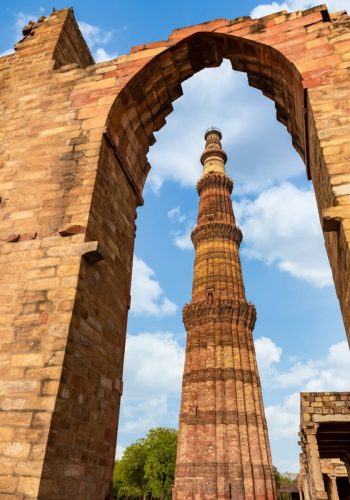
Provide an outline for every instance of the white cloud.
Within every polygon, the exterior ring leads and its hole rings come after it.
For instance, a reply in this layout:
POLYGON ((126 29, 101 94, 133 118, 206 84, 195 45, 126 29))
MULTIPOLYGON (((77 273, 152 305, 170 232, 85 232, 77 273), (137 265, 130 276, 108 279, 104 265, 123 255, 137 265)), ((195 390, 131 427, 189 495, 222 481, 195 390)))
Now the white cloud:
POLYGON ((99 26, 90 24, 84 21, 79 21, 78 24, 84 38, 90 48, 93 49, 93 53, 96 64, 97 63, 110 60, 115 58, 119 54, 116 52, 109 52, 105 49, 99 46, 104 45, 110 42, 113 36, 113 31, 108 31, 104 30, 99 26))
POLYGON ((324 358, 301 361, 297 357, 290 367, 283 371, 279 369, 278 365, 281 361, 282 349, 275 344, 270 338, 262 337, 255 340, 255 345, 258 365, 260 374, 264 385, 275 388, 284 388, 298 387, 303 391, 342 391, 347 390, 350 386, 350 371, 348 368, 350 364, 350 353, 348 345, 346 341, 331 345, 327 354, 324 358))
MULTIPOLYGON (((13 24, 11 27, 13 34, 13 43, 16 43, 23 38, 22 29, 31 21, 35 22, 46 10, 40 6, 39 13, 35 14, 31 14, 22 12, 17 12, 13 13, 13 24)), ((12 48, 3 51, 0 55, 0 57, 8 55, 14 53, 14 49, 12 48)))
MULTIPOLYGON (((334 12, 340 10, 346 10, 349 14, 350 8, 350 4, 349 0, 326 0, 326 4, 330 12, 334 12)), ((315 5, 319 5, 319 2, 316 3, 316 0, 314 3, 313 1, 311 6, 315 5)))
POLYGON ((350 353, 348 343, 344 341, 339 343, 335 344, 330 347, 329 352, 325 361, 320 360, 320 366, 317 374, 308 380, 305 391, 348 391, 350 386, 350 372, 349 368, 350 364, 350 353))
POLYGON ((135 335, 128 334, 126 343, 125 368, 125 377, 126 382, 125 391, 128 391, 129 396, 138 398, 151 397, 158 397, 165 394, 169 391, 177 393, 180 389, 180 385, 183 367, 184 351, 173 334, 168 332, 160 332, 150 333, 146 332, 135 335))
POLYGON ((141 333, 137 335, 127 335, 124 375, 125 385, 121 409, 122 413, 122 431, 126 433, 144 433, 150 428, 161 424, 163 418, 166 418, 166 426, 171 422, 177 425, 178 411, 170 410, 169 400, 174 393, 178 396, 181 390, 181 383, 184 360, 184 351, 173 334, 168 332, 164 333, 157 332, 155 333, 141 333))
POLYGON ((146 314, 160 317, 163 316, 175 314, 177 310, 177 305, 166 297, 158 281, 154 279, 155 272, 141 259, 134 255, 133 270, 131 292, 132 299, 131 304, 131 312, 136 315, 146 314))
POLYGON ((169 181, 177 182, 184 186, 194 186, 202 173, 202 167, 200 163, 200 156, 204 148, 204 130, 210 126, 218 126, 223 132, 223 145, 229 157, 227 172, 231 175, 231 165, 234 164, 234 176, 236 187, 236 193, 256 192, 275 183, 299 174, 304 170, 301 160, 291 145, 291 140, 285 128, 276 121, 276 114, 273 102, 268 99, 255 89, 249 87, 246 74, 233 71, 229 62, 225 60, 220 68, 206 69, 202 71, 183 83, 184 95, 174 103, 174 112, 167 117, 167 126, 157 133, 157 144, 150 149, 149 158, 152 168, 148 178, 148 184, 154 192, 159 192, 164 182, 169 181))
POLYGON ((193 244, 191 240, 191 233, 193 228, 193 224, 189 224, 184 231, 178 231, 174 234, 173 239, 173 244, 178 248, 181 250, 193 250, 193 244))
POLYGON ((160 426, 162 419, 167 413, 168 408, 167 403, 167 399, 161 396, 157 398, 150 398, 138 400, 125 401, 124 412, 125 416, 124 423, 121 428, 121 432, 128 434, 146 434, 149 429, 160 426))
POLYGON ((258 18, 263 17, 270 14, 284 10, 292 10, 289 6, 287 2, 280 3, 274 2, 273 2, 269 4, 263 4, 259 5, 252 10, 250 16, 253 18, 258 18))
POLYGON ((110 41, 113 35, 113 31, 106 31, 99 27, 100 26, 93 25, 83 21, 79 21, 78 24, 81 31, 88 45, 92 48, 100 44, 104 45, 110 41))
MULTIPOLYGON (((118 55, 117 52, 107 52, 103 47, 94 48, 99 45, 105 45, 112 39, 113 31, 107 31, 98 26, 82 21, 78 21, 79 27, 87 43, 91 49, 94 49, 94 58, 97 63, 115 58, 118 55)), ((13 28, 15 33, 14 38, 17 41, 22 38, 22 30, 24 26, 28 24, 30 20, 35 21, 42 15, 45 10, 42 6, 39 10, 39 14, 30 14, 22 12, 18 12, 14 14, 14 23, 13 28)), ((11 48, 0 54, 0 57, 10 54, 14 52, 11 48)))
POLYGON ((22 33, 22 29, 30 22, 28 21, 36 21, 41 14, 42 16, 42 12, 40 9, 40 14, 32 14, 21 12, 16 12, 14 15, 15 18, 14 27, 16 34, 16 39, 18 40, 22 38, 23 37, 22 33))
MULTIPOLYGON (((320 0, 289 0, 280 3, 274 2, 259 5, 252 10, 251 14, 250 14, 252 18, 258 18, 277 12, 284 10, 291 11, 304 10, 321 4, 320 0)), ((329 11, 331 12, 339 10, 345 10, 350 9, 350 4, 349 0, 328 0, 326 3, 329 11)))
POLYGON ((279 363, 282 351, 282 349, 275 344, 270 338, 262 337, 255 340, 255 347, 257 360, 260 372, 262 370, 266 371, 270 369, 271 365, 275 363, 279 363))
POLYGON ((102 62, 103 61, 107 61, 116 58, 118 55, 118 53, 116 52, 109 53, 103 48, 98 48, 94 53, 94 58, 96 63, 102 62))
POLYGON ((182 224, 182 228, 170 233, 174 245, 181 250, 193 250, 193 245, 191 239, 191 232, 194 226, 193 213, 187 214, 182 213, 180 206, 177 206, 168 211, 168 217, 171 222, 175 224, 182 224))
POLYGON ((183 214, 182 214, 180 206, 177 206, 168 211, 167 215, 171 222, 178 222, 180 223, 185 221, 186 220, 186 216, 183 214))
POLYGON ((304 362, 300 361, 295 362, 291 367, 283 371, 279 369, 278 364, 281 360, 282 350, 270 339, 263 337, 255 341, 258 364, 263 386, 276 389, 283 388, 293 388, 298 390, 286 396, 282 403, 266 406, 265 411, 271 440, 278 440, 284 438, 290 438, 297 439, 300 417, 300 392, 346 391, 350 389, 350 351, 346 341, 331 345, 326 356, 319 359, 310 359, 304 362))
MULTIPOLYGON (((278 387, 284 388, 295 387, 304 384, 308 381, 318 376, 319 372, 319 366, 312 360, 311 360, 304 364, 300 362, 296 362, 292 367, 285 372, 279 373, 275 382, 278 387)), ((275 372, 275 376, 277 375, 275 372)))
POLYGON ((265 408, 265 413, 268 425, 270 439, 273 440, 284 438, 291 438, 297 439, 297 432, 298 434, 300 415, 299 417, 300 397, 300 392, 295 392, 285 398, 284 403, 269 406, 265 408))
POLYGON ((124 453, 125 449, 125 447, 119 444, 117 444, 116 451, 116 457, 117 459, 121 459, 124 453))
POLYGON ((243 231, 245 246, 241 252, 249 258, 253 258, 268 264, 276 263, 280 269, 287 272, 295 277, 305 280, 314 286, 321 287, 332 284, 332 277, 324 246, 323 238, 317 212, 315 197, 312 190, 302 190, 289 183, 285 183, 280 186, 270 188, 264 191, 254 200, 244 199, 234 205, 235 214, 243 231))

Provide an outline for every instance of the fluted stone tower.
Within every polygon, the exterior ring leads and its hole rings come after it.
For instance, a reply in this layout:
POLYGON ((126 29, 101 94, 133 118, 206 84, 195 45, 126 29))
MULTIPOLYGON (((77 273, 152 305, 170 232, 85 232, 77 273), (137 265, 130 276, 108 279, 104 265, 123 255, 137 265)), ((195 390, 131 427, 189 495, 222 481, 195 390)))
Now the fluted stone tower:
POLYGON ((178 447, 173 498, 177 500, 198 499, 275 500, 275 486, 264 410, 252 334, 256 318, 255 306, 246 300, 239 254, 239 250, 242 234, 235 222, 230 195, 234 184, 225 172, 226 155, 221 146, 221 132, 213 127, 205 133, 206 146, 201 158, 204 174, 197 184, 197 190, 200 196, 199 212, 196 227, 192 233, 195 255, 192 301, 184 307, 183 318, 187 333, 186 355, 182 391, 178 447))

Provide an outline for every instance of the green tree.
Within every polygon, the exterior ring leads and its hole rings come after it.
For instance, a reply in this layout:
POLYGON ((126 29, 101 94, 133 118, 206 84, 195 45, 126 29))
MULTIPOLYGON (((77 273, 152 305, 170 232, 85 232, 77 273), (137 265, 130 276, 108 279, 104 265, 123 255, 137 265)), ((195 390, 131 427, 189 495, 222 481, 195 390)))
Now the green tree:
POLYGON ((276 488, 278 491, 281 485, 281 481, 282 477, 280 473, 277 468, 278 467, 273 466, 274 477, 275 477, 276 488))
POLYGON ((282 492, 279 490, 285 486, 297 486, 298 476, 298 474, 285 472, 286 473, 280 473, 276 467, 273 467, 274 474, 276 483, 277 493, 279 493, 281 500, 288 500, 289 496, 289 492, 282 492))
POLYGON ((128 446, 124 452, 122 459, 116 462, 113 479, 114 489, 114 493, 118 499, 123 497, 132 499, 137 498, 144 498, 148 492, 147 480, 145 476, 146 450, 145 441, 143 438, 128 446))
POLYGON ((122 482, 120 479, 120 460, 116 460, 115 463, 113 474, 113 497, 115 498, 119 498, 119 493, 122 486, 122 482))
POLYGON ((147 455, 145 466, 145 476, 147 479, 150 490, 153 496, 162 500, 166 500, 171 499, 171 490, 174 479, 177 443, 177 433, 176 429, 160 428, 151 429, 146 437, 147 455))
POLYGON ((146 437, 138 440, 134 443, 127 447, 121 459, 116 461, 113 479, 113 490, 114 496, 118 499, 145 499, 151 494, 153 499, 171 500, 171 490, 174 478, 176 456, 177 440, 177 431, 173 429, 163 428, 156 428, 150 430, 146 437))
POLYGON ((286 472, 281 474, 281 483, 283 484, 296 486, 297 484, 298 479, 298 475, 299 474, 286 472))

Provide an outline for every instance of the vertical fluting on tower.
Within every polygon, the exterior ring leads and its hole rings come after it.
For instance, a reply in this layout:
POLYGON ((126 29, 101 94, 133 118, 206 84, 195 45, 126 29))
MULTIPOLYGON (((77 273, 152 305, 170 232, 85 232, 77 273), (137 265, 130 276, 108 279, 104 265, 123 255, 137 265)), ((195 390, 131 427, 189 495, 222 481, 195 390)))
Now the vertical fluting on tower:
POLYGON ((179 428, 179 436, 173 496, 174 500, 200 499, 271 500, 276 498, 273 471, 260 384, 252 335, 256 317, 255 306, 246 300, 239 253, 242 234, 235 221, 230 197, 233 187, 233 181, 226 175, 225 166, 227 157, 221 146, 221 132, 214 127, 205 133, 206 146, 201 158, 203 174, 196 187, 200 198, 197 224, 192 233, 195 255, 192 301, 183 308, 183 318, 187 334, 187 340, 179 428))

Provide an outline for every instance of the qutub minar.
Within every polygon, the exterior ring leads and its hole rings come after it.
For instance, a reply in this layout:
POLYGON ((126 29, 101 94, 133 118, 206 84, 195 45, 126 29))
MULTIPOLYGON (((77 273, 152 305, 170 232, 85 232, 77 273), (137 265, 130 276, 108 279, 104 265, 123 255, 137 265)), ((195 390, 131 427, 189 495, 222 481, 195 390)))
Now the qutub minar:
POLYGON ((221 146, 221 132, 214 127, 205 132, 206 147, 201 157, 203 175, 196 186, 200 197, 197 225, 192 233, 195 255, 192 301, 183 308, 183 317, 187 335, 187 341, 181 404, 178 445, 173 500, 199 499, 271 500, 276 498, 274 478, 260 383, 252 334, 256 318, 255 306, 246 300, 239 253, 242 234, 235 222, 230 195, 233 188, 233 181, 226 175, 225 166, 227 156, 221 146))

